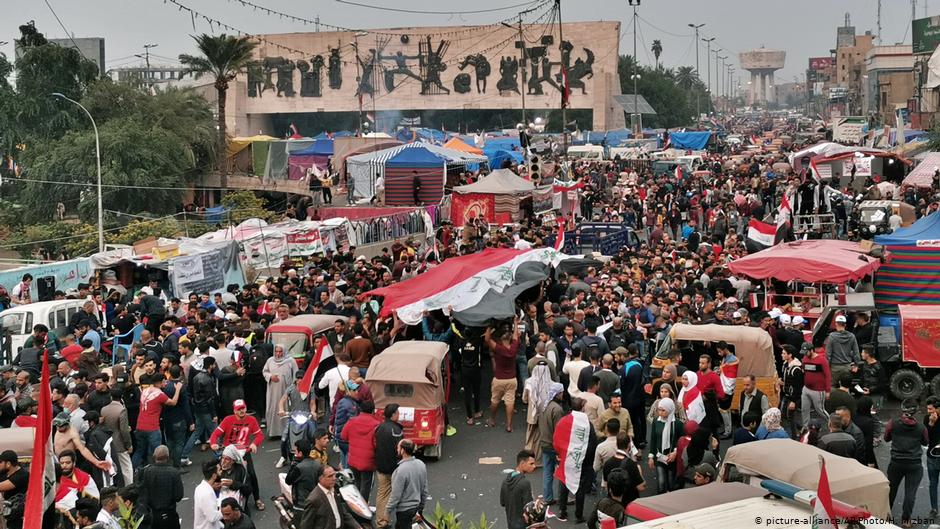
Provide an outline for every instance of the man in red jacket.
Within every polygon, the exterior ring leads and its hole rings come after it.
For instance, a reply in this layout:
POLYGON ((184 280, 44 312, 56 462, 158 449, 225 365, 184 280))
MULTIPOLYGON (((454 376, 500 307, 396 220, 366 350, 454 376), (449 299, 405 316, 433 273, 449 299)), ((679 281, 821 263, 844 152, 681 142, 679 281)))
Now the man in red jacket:
POLYGON ((260 510, 264 510, 264 504, 261 498, 256 474, 253 465, 252 454, 257 452, 264 439, 264 435, 255 417, 247 415, 247 406, 244 400, 238 399, 233 402, 233 415, 226 416, 210 436, 209 443, 212 450, 218 454, 225 446, 233 445, 240 451, 245 451, 244 456, 251 488, 256 500, 256 507, 260 510))
POLYGON ((825 409, 825 402, 828 398, 831 387, 831 376, 830 367, 825 354, 820 354, 819 350, 810 343, 805 343, 802 348, 805 355, 802 361, 804 369, 804 383, 801 400, 801 411, 804 428, 809 425, 813 409, 824 420, 828 420, 828 414, 825 409))
POLYGON ((348 464, 353 472, 356 484, 365 500, 369 502, 375 468, 375 431, 380 422, 374 414, 375 408, 373 401, 363 401, 360 405, 360 413, 348 420, 341 433, 341 439, 349 443, 348 464))

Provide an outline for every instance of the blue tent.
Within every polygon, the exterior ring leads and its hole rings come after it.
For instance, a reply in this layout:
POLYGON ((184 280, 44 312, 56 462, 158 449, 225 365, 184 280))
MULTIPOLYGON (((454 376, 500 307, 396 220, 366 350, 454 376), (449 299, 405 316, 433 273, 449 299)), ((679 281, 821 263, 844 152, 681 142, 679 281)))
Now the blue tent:
POLYGON ((306 155, 331 156, 334 154, 334 143, 332 139, 322 138, 323 139, 318 139, 310 146, 302 150, 289 153, 293 156, 306 155))
POLYGON ((385 165, 392 168, 399 167, 415 168, 419 167, 426 168, 432 168, 443 167, 446 160, 437 154, 423 147, 403 149, 397 154, 386 161, 385 165))
POLYGON ((504 149, 484 149, 484 154, 487 158, 489 167, 494 170, 501 168, 506 160, 511 160, 514 165, 523 164, 524 158, 521 153, 504 149))
POLYGON ((712 133, 711 131, 694 131, 690 132, 674 132, 670 134, 670 140, 673 148, 682 149, 700 150, 704 149, 710 138, 712 133))
POLYGON ((485 151, 489 149, 497 150, 495 149, 513 150, 520 147, 519 137, 515 137, 507 136, 508 137, 488 138, 486 140, 483 149, 485 151))
POLYGON ((875 303, 880 306, 889 306, 901 303, 910 304, 940 304, 940 248, 933 243, 940 239, 940 213, 934 213, 920 219, 910 226, 899 229, 893 233, 875 237, 875 243, 883 245, 891 254, 891 259, 883 264, 875 274, 875 303), (930 241, 927 245, 921 241, 930 241))

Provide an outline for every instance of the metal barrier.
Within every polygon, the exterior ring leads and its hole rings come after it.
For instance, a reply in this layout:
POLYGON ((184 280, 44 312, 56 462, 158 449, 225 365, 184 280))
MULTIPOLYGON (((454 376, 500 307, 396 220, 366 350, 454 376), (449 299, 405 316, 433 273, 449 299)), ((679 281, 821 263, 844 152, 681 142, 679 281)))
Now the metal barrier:
POLYGON ((411 212, 394 214, 386 216, 349 221, 355 233, 359 245, 375 244, 424 232, 425 228, 424 216, 417 210, 411 212))
POLYGON ((793 215, 793 229, 794 235, 798 237, 805 234, 817 234, 823 237, 832 238, 836 238, 837 230, 834 214, 827 214, 799 215, 793 215))
MULTIPOLYGON (((620 248, 626 246, 635 248, 641 243, 640 236, 634 229, 619 223, 582 223, 574 230, 565 233, 565 242, 562 252, 569 254, 578 254, 593 251, 599 252, 603 255, 613 255, 619 252, 620 248)), ((543 240, 546 246, 554 246, 557 237, 553 234, 543 240)))

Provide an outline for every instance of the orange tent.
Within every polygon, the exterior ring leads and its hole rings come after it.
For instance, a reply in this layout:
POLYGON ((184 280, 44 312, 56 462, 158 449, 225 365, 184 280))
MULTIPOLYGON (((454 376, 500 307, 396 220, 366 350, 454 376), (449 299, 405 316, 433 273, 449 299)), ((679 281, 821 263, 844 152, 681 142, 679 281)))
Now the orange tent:
POLYGON ((443 147, 464 152, 480 155, 484 154, 482 150, 473 146, 467 144, 457 137, 453 137, 453 138, 444 144, 443 147))

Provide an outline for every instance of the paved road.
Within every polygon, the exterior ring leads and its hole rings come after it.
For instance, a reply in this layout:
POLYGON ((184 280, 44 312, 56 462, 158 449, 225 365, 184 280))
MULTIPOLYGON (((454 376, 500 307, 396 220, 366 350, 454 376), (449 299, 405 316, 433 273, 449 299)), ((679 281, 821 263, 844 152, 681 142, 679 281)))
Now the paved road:
MULTIPOLYGON (((465 425, 461 394, 457 394, 449 406, 450 416, 457 425, 458 434, 445 440, 442 459, 438 461, 427 461, 430 496, 426 513, 433 510, 438 502, 445 509, 451 509, 461 514, 466 523, 479 520, 480 514, 485 513, 489 522, 495 522, 497 529, 505 528, 505 515, 499 504, 499 488, 505 470, 513 467, 515 453, 522 448, 525 428, 524 421, 524 409, 518 410, 514 417, 514 432, 504 432, 501 421, 497 428, 489 428, 480 423, 471 426, 465 425), (486 457, 501 457, 502 464, 480 464, 479 459, 486 457)), ((252 513, 258 529, 277 527, 278 515, 268 498, 278 493, 275 463, 279 456, 276 441, 266 441, 255 461, 262 493, 269 507, 263 512, 252 513)), ((210 455, 196 451, 193 455, 193 464, 184 476, 184 484, 187 497, 179 506, 184 528, 192 526, 192 492, 200 481, 198 465, 210 455)), ((914 516, 926 516, 929 509, 927 494, 928 481, 925 474, 918 492, 914 516)), ((568 511, 572 521, 565 523, 551 520, 550 524, 553 529, 575 528, 573 507, 568 511)), ((888 447, 883 445, 877 449, 881 468, 887 469, 888 447)), ((529 478, 537 495, 541 488, 541 468, 529 478)), ((882 420, 897 413, 897 403, 882 412, 882 420)), ((598 499, 589 495, 586 502, 586 511, 598 499)), ((900 498, 893 511, 896 517, 900 518, 900 498)))

